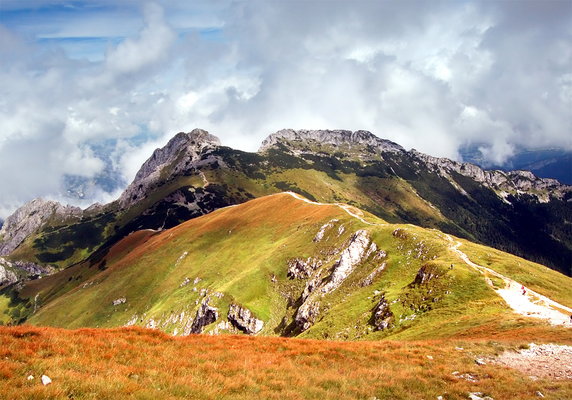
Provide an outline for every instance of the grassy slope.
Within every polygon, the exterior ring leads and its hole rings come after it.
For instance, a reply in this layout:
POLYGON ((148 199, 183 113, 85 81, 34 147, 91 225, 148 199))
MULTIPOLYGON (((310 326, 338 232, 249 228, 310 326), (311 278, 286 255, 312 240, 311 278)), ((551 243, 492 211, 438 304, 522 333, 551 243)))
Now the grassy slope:
MULTIPOLYGON (((273 338, 255 338, 235 336, 214 337, 203 335, 175 338, 159 332, 135 328, 107 330, 88 329, 72 331, 51 328, 19 327, 0 329, 0 392, 5 399, 112 399, 125 398, 148 399, 166 398, 171 399, 256 399, 434 399, 440 396, 447 400, 468 398, 468 392, 481 392, 496 399, 534 399, 538 390, 548 399, 572 398, 572 381, 532 380, 520 372, 489 363, 480 367, 474 361, 476 357, 498 354, 506 349, 516 349, 528 343, 525 339, 473 340, 459 338, 443 341, 418 341, 344 342, 273 338), (473 374, 478 381, 473 383, 453 376, 454 371, 473 374), (40 378, 45 373, 54 382, 46 387, 41 385, 40 378), (36 379, 26 380, 32 374, 36 379)), ((561 342, 571 343, 569 338, 561 342)))
MULTIPOLYGON (((83 264, 47 278, 29 283, 21 292, 21 297, 37 300, 42 307, 28 321, 33 324, 69 327, 111 327, 124 325, 132 319, 143 326, 153 321, 161 329, 171 333, 180 332, 189 317, 194 317, 202 290, 224 293, 223 298, 211 297, 210 304, 218 307, 223 321, 230 303, 239 303, 251 309, 256 316, 265 321, 264 335, 276 335, 283 317, 290 321, 295 310, 288 307, 289 298, 294 301, 304 288, 305 281, 286 279, 287 261, 295 257, 319 257, 333 248, 342 248, 351 233, 366 228, 377 246, 387 252, 386 268, 370 286, 362 287, 359 283, 381 262, 369 260, 357 267, 344 284, 321 301, 321 318, 301 337, 349 340, 390 338, 411 339, 459 336, 480 329, 480 335, 532 329, 539 323, 512 314, 500 298, 485 283, 483 277, 460 261, 448 248, 449 244, 439 232, 408 225, 387 224, 370 214, 367 218, 383 225, 365 225, 336 206, 318 206, 305 203, 285 194, 253 200, 239 206, 226 208, 193 220, 161 233, 139 232, 121 241, 106 258, 104 271, 98 264, 83 264), (379 298, 379 292, 384 292, 397 319, 397 327, 386 331, 373 331, 368 321, 379 298), (441 271, 441 277, 426 287, 410 287, 419 268, 429 262, 441 271), (333 218, 340 219, 333 231, 319 244, 311 240, 321 226, 333 218), (124 297, 128 300, 125 304, 113 306, 112 301, 124 297), (347 229, 339 238, 336 228, 342 225, 347 229), (180 287, 185 278, 191 278, 191 284, 180 287), (196 285, 192 282, 196 278, 202 279, 196 285)), ((565 288, 572 284, 572 279, 545 268, 536 268, 531 264, 527 283, 539 291, 565 303, 565 288)), ((478 261, 494 250, 465 245, 467 251, 475 249, 476 253, 468 255, 478 261)), ((525 261, 497 251, 502 262, 525 261)))

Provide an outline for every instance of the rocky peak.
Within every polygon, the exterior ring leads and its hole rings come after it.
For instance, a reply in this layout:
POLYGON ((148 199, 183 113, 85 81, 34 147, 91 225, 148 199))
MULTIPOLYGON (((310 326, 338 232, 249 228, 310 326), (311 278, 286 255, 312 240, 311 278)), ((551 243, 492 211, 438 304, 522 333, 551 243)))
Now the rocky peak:
POLYGON ((195 129, 188 133, 181 132, 177 134, 163 147, 155 150, 151 156, 142 166, 136 175, 134 183, 138 182, 144 179, 161 167, 175 160, 182 151, 185 151, 191 155, 196 155, 202 152, 206 147, 220 146, 220 140, 215 136, 210 134, 206 131, 201 129, 195 129))
POLYGON ((7 255, 19 246, 25 238, 49 221, 56 223, 62 223, 71 218, 81 218, 83 211, 78 207, 63 205, 54 201, 39 198, 31 201, 18 209, 10 216, 6 219, 0 231, 0 255, 7 255))
POLYGON ((137 173, 134 180, 123 193, 119 199, 120 205, 124 208, 128 207, 145 197, 149 190, 156 186, 164 177, 174 176, 186 170, 190 166, 195 167, 214 161, 208 157, 204 157, 208 150, 213 149, 221 144, 219 139, 215 136, 202 129, 195 129, 188 133, 181 132, 177 134, 163 147, 155 150, 149 159, 145 162, 137 173))
POLYGON ((279 144, 284 144, 288 145, 297 144, 308 144, 315 143, 319 145, 330 145, 341 146, 346 145, 351 147, 370 146, 380 152, 401 152, 405 150, 402 147, 391 141, 379 138, 368 131, 362 130, 355 131, 343 130, 300 130, 284 129, 268 136, 262 143, 259 152, 263 152, 279 144))

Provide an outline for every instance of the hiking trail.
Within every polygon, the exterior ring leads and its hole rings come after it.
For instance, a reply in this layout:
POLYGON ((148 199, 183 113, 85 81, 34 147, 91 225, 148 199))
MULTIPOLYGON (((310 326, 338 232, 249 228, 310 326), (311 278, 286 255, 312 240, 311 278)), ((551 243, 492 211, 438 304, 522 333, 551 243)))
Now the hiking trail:
POLYGON ((543 319, 554 325, 563 325, 572 329, 572 323, 570 323, 570 316, 572 313, 572 309, 534 291, 518 282, 499 273, 490 268, 479 265, 471 261, 467 255, 458 248, 463 244, 459 241, 454 241, 450 235, 446 234, 447 240, 451 242, 450 249, 454 251, 465 263, 478 271, 485 276, 489 274, 504 281, 505 287, 500 289, 494 287, 493 283, 490 279, 486 279, 487 283, 499 294, 513 311, 524 316, 543 319), (523 294, 523 287, 526 294, 523 294))

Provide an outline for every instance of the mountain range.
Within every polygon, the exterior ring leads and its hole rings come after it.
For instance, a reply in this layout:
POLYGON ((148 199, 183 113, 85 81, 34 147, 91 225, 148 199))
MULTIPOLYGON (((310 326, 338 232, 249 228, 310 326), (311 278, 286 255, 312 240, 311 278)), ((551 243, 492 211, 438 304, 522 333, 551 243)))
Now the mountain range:
POLYGON ((292 191, 319 202, 345 202, 393 223, 409 223, 436 229, 530 259, 570 275, 572 239, 570 203, 572 188, 552 179, 539 178, 526 171, 487 171, 473 165, 425 155, 414 150, 406 151, 400 146, 365 131, 304 131, 284 130, 268 136, 257 153, 249 153, 222 146, 217 138, 200 129, 187 133, 178 133, 163 149, 157 149, 143 165, 132 182, 117 201, 104 205, 97 204, 85 210, 39 199, 25 205, 6 220, 0 234, 0 255, 9 255, 16 260, 66 267, 82 260, 98 249, 103 251, 131 232, 142 229, 165 229, 225 206, 239 204, 254 198, 283 191, 292 191))

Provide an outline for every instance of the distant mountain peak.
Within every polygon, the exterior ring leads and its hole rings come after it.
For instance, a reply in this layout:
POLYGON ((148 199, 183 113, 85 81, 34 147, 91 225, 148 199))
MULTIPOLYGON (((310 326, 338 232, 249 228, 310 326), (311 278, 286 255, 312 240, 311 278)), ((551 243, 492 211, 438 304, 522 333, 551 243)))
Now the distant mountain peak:
POLYGON ((379 151, 392 152, 400 152, 405 151, 401 146, 391 141, 379 138, 369 131, 363 130, 352 131, 348 130, 302 130, 284 129, 268 136, 262 143, 259 152, 263 152, 280 144, 286 144, 290 146, 297 144, 310 144, 315 143, 319 145, 347 146, 351 147, 360 146, 370 146, 379 151))
POLYGON ((27 203, 18 209, 4 221, 0 234, 3 240, 0 244, 0 255, 6 255, 13 251, 27 237, 50 219, 62 222, 71 219, 78 219, 82 216, 82 211, 79 207, 69 206, 65 206, 55 201, 38 198, 27 203))

